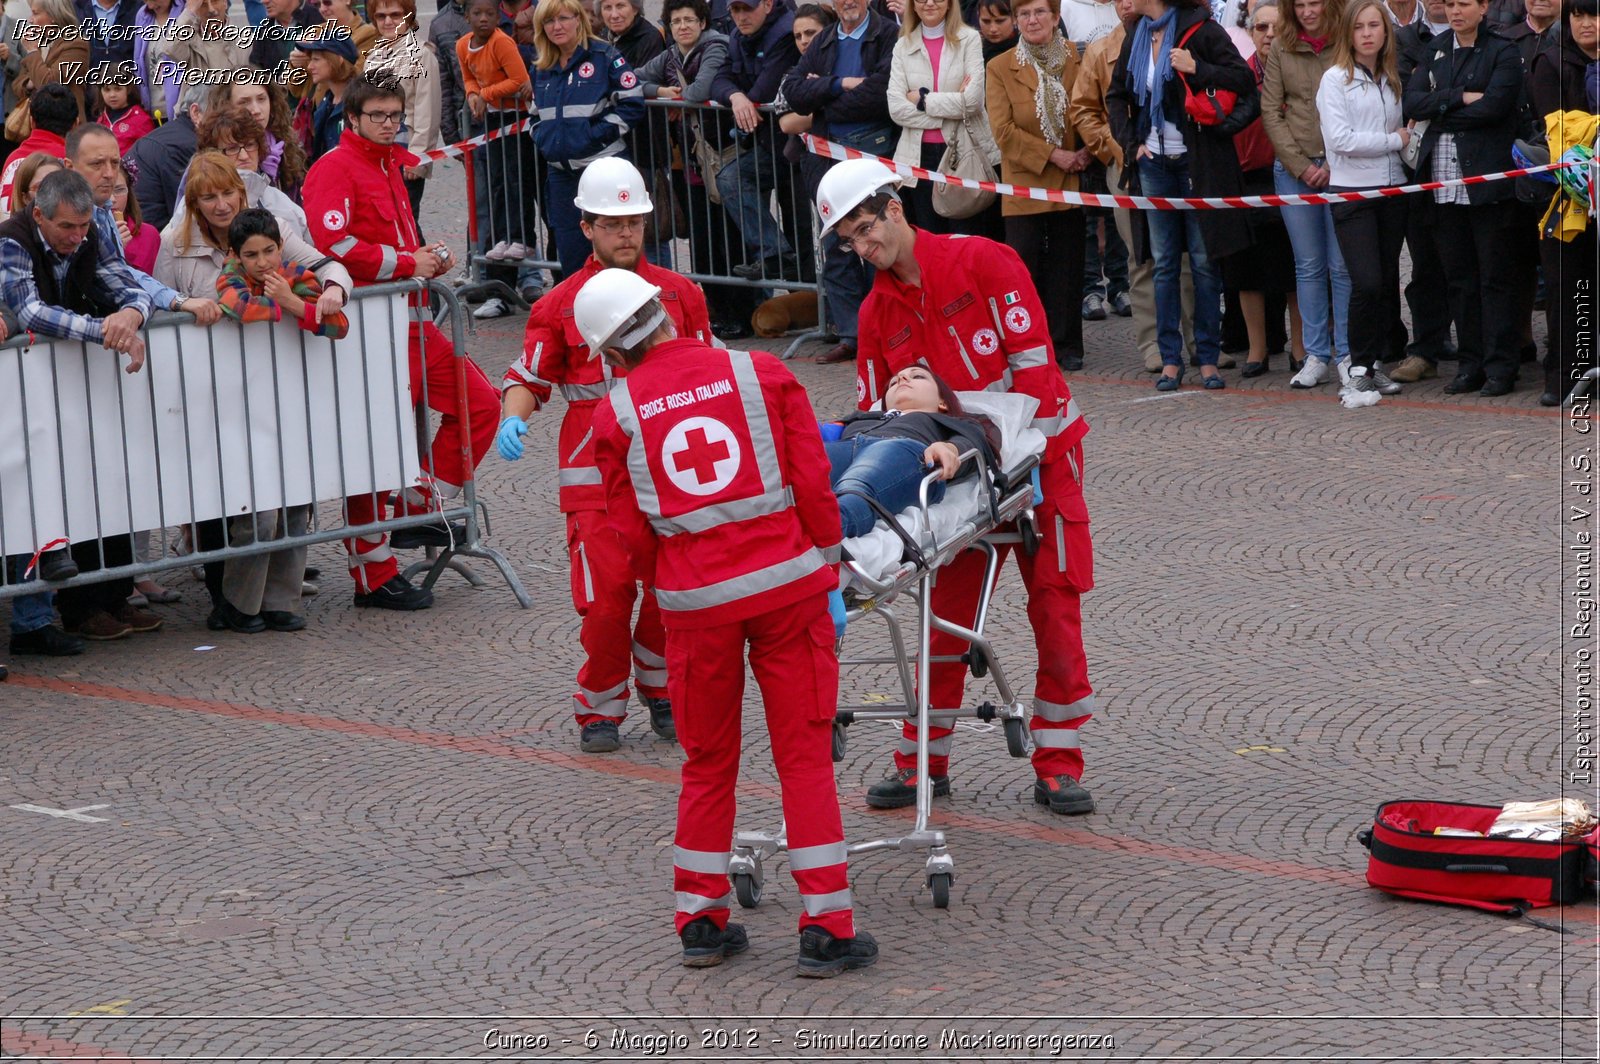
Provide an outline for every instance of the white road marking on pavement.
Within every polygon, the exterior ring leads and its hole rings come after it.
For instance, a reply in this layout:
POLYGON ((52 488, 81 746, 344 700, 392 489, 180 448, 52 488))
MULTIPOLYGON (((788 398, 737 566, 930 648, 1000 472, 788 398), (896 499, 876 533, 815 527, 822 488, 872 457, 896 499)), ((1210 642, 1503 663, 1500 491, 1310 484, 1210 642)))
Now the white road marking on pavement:
POLYGON ((109 803, 102 803, 65 810, 55 809, 29 804, 12 804, 10 808, 21 811, 39 813, 59 818, 86 823, 94 823, 107 822, 108 818, 85 815, 88 811, 109 808, 109 803))
POLYGON ((1127 401, 1124 405, 1167 400, 1178 398, 1193 397, 1202 394, 1202 389, 1192 389, 1187 391, 1181 390, 1127 401))

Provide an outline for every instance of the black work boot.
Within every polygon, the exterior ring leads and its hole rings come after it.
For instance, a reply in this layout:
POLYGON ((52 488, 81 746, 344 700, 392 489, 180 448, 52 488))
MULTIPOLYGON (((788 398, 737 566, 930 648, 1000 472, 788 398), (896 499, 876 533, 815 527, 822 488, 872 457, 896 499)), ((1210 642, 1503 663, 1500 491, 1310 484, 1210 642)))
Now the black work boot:
POLYGON ((616 721, 601 719, 582 726, 580 733, 580 750, 589 753, 603 753, 614 752, 620 748, 619 728, 616 721))
POLYGON ((748 947, 748 940, 744 927, 736 923, 728 923, 724 928, 718 929, 710 917, 701 916, 693 920, 684 927, 680 934, 683 945, 682 964, 688 967, 707 967, 719 965, 726 957, 744 952, 748 947))
POLYGON ((1034 787, 1034 799, 1037 804, 1048 805, 1052 813, 1064 815, 1080 815, 1094 812, 1095 806, 1091 796, 1078 781, 1067 775, 1057 775, 1038 779, 1034 787))
POLYGON ((801 930, 798 964, 798 974, 803 977, 818 978, 831 978, 848 970, 872 966, 878 958, 878 947, 872 936, 865 932, 858 932, 854 938, 838 938, 820 927, 812 926, 801 930))
MULTIPOLYGON (((883 780, 871 786, 866 793, 866 802, 869 807, 881 809, 892 809, 913 805, 916 800, 916 775, 914 767, 895 771, 883 780)), ((948 775, 930 775, 933 797, 949 796, 950 786, 948 775)))
POLYGON ((664 698, 648 698, 644 700, 649 711, 651 728, 657 736, 670 742, 676 742, 676 734, 670 699, 664 698))

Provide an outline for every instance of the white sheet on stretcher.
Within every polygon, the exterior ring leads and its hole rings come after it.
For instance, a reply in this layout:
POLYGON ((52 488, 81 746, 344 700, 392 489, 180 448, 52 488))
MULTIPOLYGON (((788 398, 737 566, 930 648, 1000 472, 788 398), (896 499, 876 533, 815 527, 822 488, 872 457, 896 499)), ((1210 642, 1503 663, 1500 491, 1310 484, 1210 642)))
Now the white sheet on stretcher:
MULTIPOLYGON (((1031 425, 1038 405, 1034 397, 1013 393, 981 392, 957 392, 965 411, 995 424, 1001 436, 1001 470, 1007 473, 1044 452, 1046 438, 1031 425)), ((943 500, 929 509, 927 525, 931 526, 932 542, 917 505, 913 504, 898 515, 899 524, 921 545, 943 544, 960 534, 967 523, 981 527, 989 521, 989 509, 979 475, 970 475, 948 485, 943 500)), ((844 549, 863 570, 879 580, 885 579, 900 565, 905 547, 901 539, 881 519, 869 534, 843 540, 844 549)), ((841 587, 849 586, 852 574, 842 569, 841 587)))

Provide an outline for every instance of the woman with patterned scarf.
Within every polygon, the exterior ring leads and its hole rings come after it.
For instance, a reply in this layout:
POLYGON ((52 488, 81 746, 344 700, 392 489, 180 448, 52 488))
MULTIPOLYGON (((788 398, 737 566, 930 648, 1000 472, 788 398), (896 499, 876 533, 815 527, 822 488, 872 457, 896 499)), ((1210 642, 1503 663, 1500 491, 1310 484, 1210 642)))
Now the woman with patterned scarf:
MULTIPOLYGON (((1135 11, 1142 16, 1126 36, 1106 97, 1109 125, 1129 164, 1122 173, 1123 186, 1130 193, 1161 197, 1232 196, 1242 192, 1242 178, 1232 136, 1216 125, 1199 125, 1186 113, 1185 94, 1224 90, 1238 95, 1229 116, 1248 124, 1259 104, 1254 75, 1224 30, 1213 21, 1203 0, 1137 0, 1135 11)), ((1180 274, 1182 255, 1188 253, 1194 286, 1193 337, 1204 384, 1209 390, 1226 387, 1216 365, 1220 352, 1221 259, 1251 248, 1251 232, 1242 211, 1155 211, 1147 211, 1148 239, 1136 227, 1134 256, 1153 258, 1158 345, 1164 363, 1157 390, 1176 391, 1185 373, 1180 274)))
MULTIPOLYGON (((992 59, 986 67, 986 100, 990 123, 1001 154, 1001 180, 1022 186, 1077 190, 1078 176, 1092 157, 1082 146, 1068 115, 1068 97, 1080 63, 1077 49, 1060 32, 1060 0, 1023 0, 1012 7, 1021 33, 1016 47, 992 59)), ((1056 360, 1065 371, 1083 368, 1082 320, 1079 313, 1077 282, 1082 278, 1085 250, 1085 227, 1078 207, 1014 197, 1001 198, 1006 241, 1026 263, 1044 307, 1056 360)))

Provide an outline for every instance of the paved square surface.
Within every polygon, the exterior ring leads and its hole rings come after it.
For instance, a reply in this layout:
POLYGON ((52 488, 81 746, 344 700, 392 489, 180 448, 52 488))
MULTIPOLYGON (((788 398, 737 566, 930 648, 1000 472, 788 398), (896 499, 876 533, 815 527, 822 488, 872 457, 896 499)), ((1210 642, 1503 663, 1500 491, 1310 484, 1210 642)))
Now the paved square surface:
MULTIPOLYGON (((1371 410, 1343 411, 1331 387, 1291 394, 1281 357, 1267 377, 1159 398, 1137 363, 1127 322, 1088 325, 1088 366, 1071 384, 1091 423, 1087 476, 1099 587, 1085 602, 1086 639, 1100 710, 1084 736, 1095 815, 1058 819, 1031 802, 1031 772, 987 726, 963 727, 952 769, 955 793, 935 806, 957 867, 950 909, 933 908, 919 854, 876 853, 852 865, 858 920, 884 949, 876 969, 820 983, 794 977, 798 900, 779 857, 768 863, 766 901, 744 914, 753 948, 716 970, 682 969, 672 928, 670 870, 678 749, 655 739, 636 711, 616 755, 579 754, 569 701, 578 658, 552 457, 561 404, 535 417, 527 459, 510 465, 491 453, 479 473, 494 535, 535 597, 525 612, 493 577, 478 591, 447 574, 431 611, 409 616, 352 610, 338 549, 312 550, 325 575, 303 634, 246 636, 206 632, 199 584, 172 573, 185 595, 161 633, 94 647, 80 659, 17 659, 0 695, 0 1049, 7 1058, 191 1060, 547 1058, 652 1059, 1595 1059, 1597 927, 1593 901, 1534 914, 1550 925, 1394 899, 1367 888, 1357 833, 1383 799, 1432 798, 1491 803, 1594 791, 1563 784, 1571 753, 1573 561, 1562 417, 1535 406, 1536 380, 1506 399, 1455 401, 1430 380, 1371 410)), ((908 815, 867 811, 861 791, 885 771, 892 727, 856 725, 838 776, 851 841, 904 832, 908 815)), ((739 826, 775 829, 778 793, 754 704, 750 704, 739 826)), ((1019 578, 1007 568, 992 621, 1026 694, 1032 653, 1019 578)), ((468 346, 495 379, 520 346, 521 317, 482 324, 468 346)), ((821 413, 853 405, 849 369, 794 363, 821 413)), ((848 701, 893 694, 886 670, 846 672, 848 701)), ((461 244, 441 182, 429 194, 429 231, 461 244)), ((858 624, 849 649, 873 650, 881 632, 858 624)))

